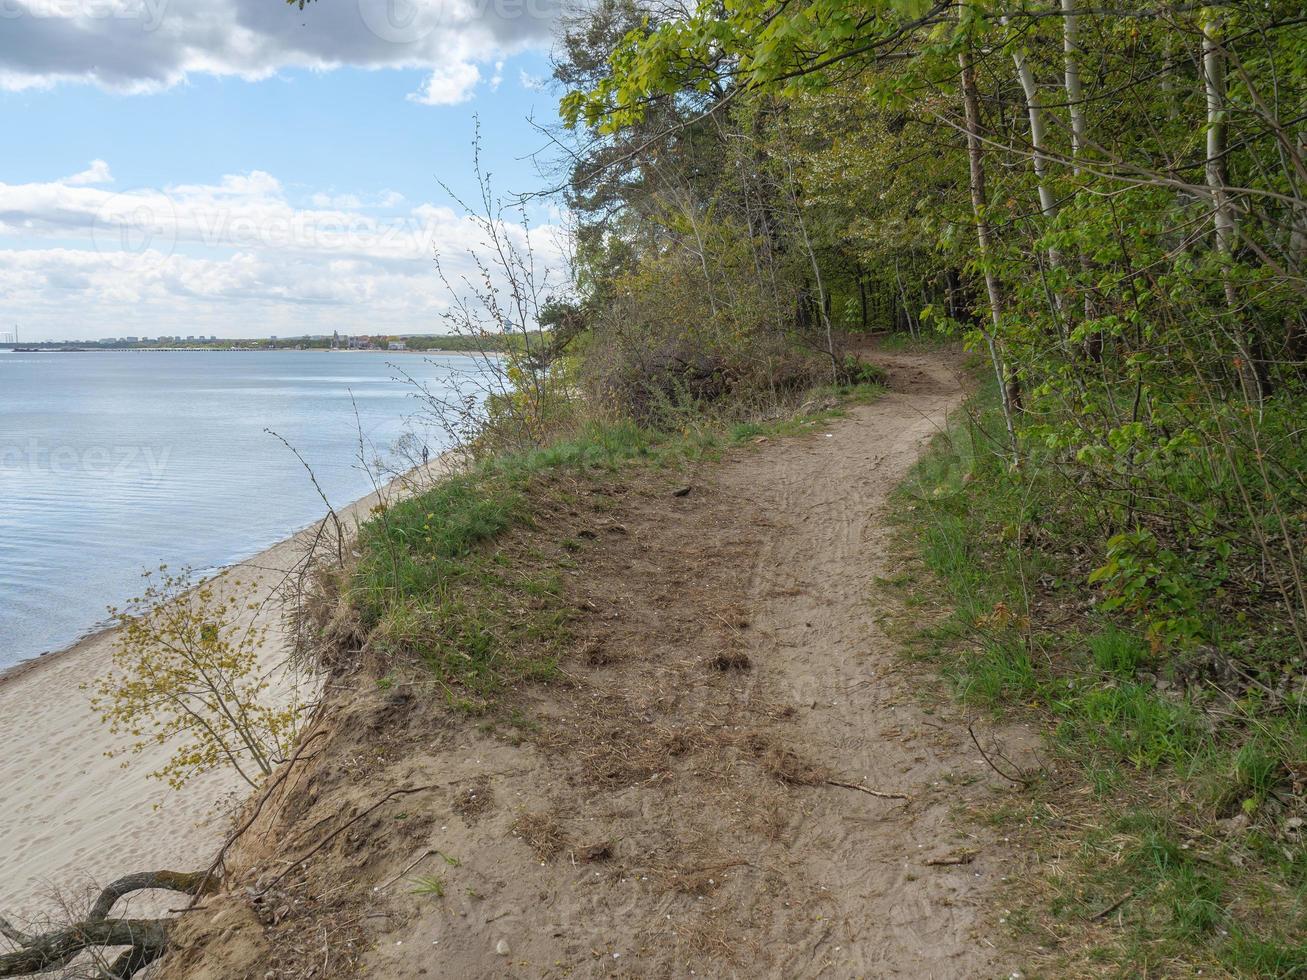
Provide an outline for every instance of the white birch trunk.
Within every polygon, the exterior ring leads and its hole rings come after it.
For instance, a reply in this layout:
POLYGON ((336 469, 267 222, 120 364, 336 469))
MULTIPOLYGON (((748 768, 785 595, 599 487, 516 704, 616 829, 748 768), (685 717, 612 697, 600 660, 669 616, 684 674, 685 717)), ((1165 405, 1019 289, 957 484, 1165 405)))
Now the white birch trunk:
POLYGON ((990 264, 991 238, 987 215, 987 206, 982 147, 980 136, 979 110, 974 73, 968 51, 961 51, 959 55, 960 76, 963 99, 969 164, 970 191, 977 232, 979 254, 982 262, 994 330, 983 331, 1000 390, 1006 428, 1015 462, 1017 458, 1017 445, 1013 416, 1014 407, 1012 394, 998 347, 997 334, 1000 327, 1004 307, 1001 289, 990 264))

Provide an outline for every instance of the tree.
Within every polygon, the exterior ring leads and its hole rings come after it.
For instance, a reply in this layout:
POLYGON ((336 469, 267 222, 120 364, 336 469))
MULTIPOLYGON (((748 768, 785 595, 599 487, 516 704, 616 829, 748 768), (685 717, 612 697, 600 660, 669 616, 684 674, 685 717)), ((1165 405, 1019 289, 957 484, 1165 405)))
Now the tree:
POLYGON ((294 697, 285 705, 277 704, 269 674, 263 671, 258 658, 268 633, 255 616, 258 606, 248 601, 244 583, 238 578, 197 582, 188 570, 172 574, 163 566, 156 575, 147 572, 145 590, 124 609, 110 609, 118 630, 112 653, 115 672, 95 683, 92 704, 115 734, 130 735, 133 753, 155 744, 175 747, 170 760, 152 775, 178 787, 197 774, 222 766, 230 766, 252 787, 269 774, 293 743, 303 706, 294 697))
MULTIPOLYGON (((928 282, 946 283, 952 324, 973 346, 988 349, 1004 404, 1008 443, 1020 460, 1038 457, 1098 504, 1101 538, 1138 545, 1137 565, 1166 566, 1132 606, 1158 644, 1177 647, 1199 642, 1198 617, 1167 614, 1153 589, 1182 578, 1187 596, 1227 597, 1243 587, 1230 581, 1234 567, 1266 569, 1253 590, 1290 622, 1298 645, 1307 650, 1302 458, 1289 434, 1300 431, 1307 339, 1307 25, 1293 0, 1237 1, 1188 7, 1088 8, 1069 0, 1028 5, 986 0, 949 4, 904 0, 746 0, 725 4, 704 1, 682 10, 660 7, 610 44, 605 65, 593 58, 560 106, 569 124, 610 140, 605 166, 631 166, 640 180, 653 170, 640 154, 713 124, 743 143, 730 121, 753 116, 765 125, 748 136, 759 157, 748 161, 746 184, 778 171, 788 208, 765 211, 772 227, 784 227, 785 209, 801 215, 788 246, 823 295, 839 287, 838 263, 854 257, 850 306, 874 323, 867 285, 884 282, 895 322, 913 324, 904 265, 929 311, 928 282), (973 318, 952 301, 959 294, 985 296, 989 316, 973 318)), ((605 228, 633 226, 628 242, 649 231, 646 213, 618 210, 605 228)), ((729 272, 713 271, 714 296, 730 294, 729 272)), ((698 191, 721 215, 722 195, 698 191)), ((803 328, 802 301, 788 325, 803 328)), ((588 177, 603 194, 603 171, 588 177)), ((692 229, 708 239, 711 222, 692 229)))

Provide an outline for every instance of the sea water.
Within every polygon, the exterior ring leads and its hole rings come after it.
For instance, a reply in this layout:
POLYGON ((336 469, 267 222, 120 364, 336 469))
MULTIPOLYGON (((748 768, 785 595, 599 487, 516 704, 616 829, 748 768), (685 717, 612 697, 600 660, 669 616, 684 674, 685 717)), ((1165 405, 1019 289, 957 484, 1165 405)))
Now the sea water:
POLYGON ((433 457, 444 447, 442 433, 422 424, 422 403, 405 374, 437 395, 455 395, 479 374, 478 360, 466 356, 317 351, 112 351, 25 353, 0 353, 0 669, 68 644, 104 621, 107 607, 139 594, 142 570, 164 565, 208 570, 247 558, 325 515, 325 507, 303 465, 270 428, 301 454, 334 507, 346 504, 372 491, 377 457, 393 470, 405 468, 425 444, 433 457), (394 451, 407 431, 403 452, 394 451))

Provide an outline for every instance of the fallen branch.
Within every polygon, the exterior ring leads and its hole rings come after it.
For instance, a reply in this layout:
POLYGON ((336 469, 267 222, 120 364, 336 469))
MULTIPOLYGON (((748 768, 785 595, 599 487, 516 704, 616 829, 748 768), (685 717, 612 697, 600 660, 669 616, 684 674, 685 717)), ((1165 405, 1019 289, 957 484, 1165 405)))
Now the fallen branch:
POLYGON ((118 900, 126 895, 139 890, 162 889, 197 895, 207 888, 208 881, 206 872, 178 872, 163 870, 160 871, 140 873, 123 876, 104 888, 94 904, 88 916, 89 921, 102 921, 107 917, 118 900))
POLYGON ((942 857, 929 859, 922 862, 927 866, 953 866, 966 865, 972 863, 976 857, 978 852, 974 851, 965 851, 958 854, 942 857))
POLYGON ((829 785, 859 791, 878 798, 910 801, 911 797, 905 794, 880 791, 863 785, 831 779, 824 781, 829 785))
POLYGON ((86 949, 130 946, 141 951, 141 956, 151 961, 160 954, 165 946, 169 922, 161 919, 117 919, 97 922, 87 921, 75 923, 65 928, 29 938, 29 943, 18 950, 0 957, 0 977, 26 976, 56 969, 68 963, 86 949))
POLYGON ((1130 889, 1120 898, 1105 908, 1089 917, 1089 921, 1097 921, 1106 917, 1119 908, 1134 895, 1134 890, 1130 889))
POLYGON ((421 852, 415 859, 402 870, 383 884, 375 888, 374 891, 383 891, 388 888, 410 872, 420 863, 428 857, 441 853, 436 848, 428 847, 421 852))
POLYGON ((0 916, 0 936, 3 936, 20 945, 26 945, 30 940, 28 935, 18 930, 2 916, 0 916))
POLYGON ((1023 788, 1029 788, 1033 780, 1024 775, 1017 767, 1013 766, 1016 775, 1009 774, 999 767, 981 745, 974 731, 974 724, 969 724, 967 729, 972 741, 984 760, 992 770, 1003 778, 1023 788))

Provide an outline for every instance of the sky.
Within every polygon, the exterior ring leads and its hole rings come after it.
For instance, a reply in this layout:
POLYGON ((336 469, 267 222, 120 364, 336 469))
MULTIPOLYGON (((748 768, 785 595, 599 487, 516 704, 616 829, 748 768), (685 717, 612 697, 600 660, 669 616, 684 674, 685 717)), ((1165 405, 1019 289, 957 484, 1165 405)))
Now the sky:
MULTIPOLYGON (((77 340, 134 335, 296 336, 301 334, 445 332, 449 295, 435 269, 435 252, 455 281, 476 269, 470 258, 484 238, 453 197, 476 202, 472 143, 479 124, 482 162, 497 194, 507 196, 548 188, 549 139, 535 127, 556 125, 559 91, 547 81, 558 0, 314 0, 303 8, 277 0, 0 0, 0 127, 6 147, 0 158, 0 339, 17 329, 19 340, 77 340)), ((528 209, 537 251, 552 254, 562 216, 548 201, 534 198, 528 209)))

